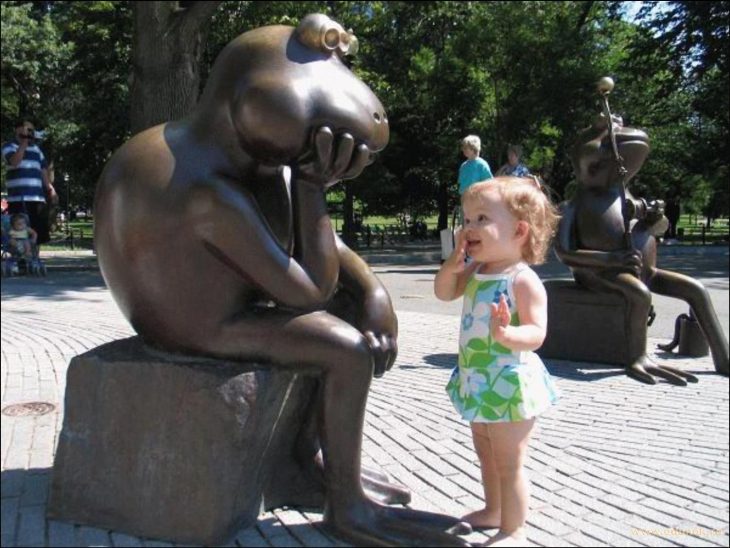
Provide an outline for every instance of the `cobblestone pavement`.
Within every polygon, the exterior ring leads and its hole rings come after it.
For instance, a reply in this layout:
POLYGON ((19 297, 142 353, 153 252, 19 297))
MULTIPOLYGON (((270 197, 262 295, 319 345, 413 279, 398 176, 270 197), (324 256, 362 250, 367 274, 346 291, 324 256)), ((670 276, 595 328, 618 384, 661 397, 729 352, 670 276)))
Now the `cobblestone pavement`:
MULTIPOLYGON (((681 388, 662 382, 650 387, 629 379, 620 370, 594 365, 555 361, 546 362, 562 394, 561 402, 539 420, 527 464, 532 486, 532 506, 528 522, 528 539, 537 546, 728 546, 728 378, 715 375, 709 358, 687 359, 655 353, 656 361, 694 372, 701 382, 681 388)), ((165 542, 131 537, 121 533, 45 520, 45 510, 54 452, 62 422, 66 367, 72 357, 98 345, 133 334, 95 270, 56 272, 44 279, 22 278, 2 279, 2 408, 24 402, 50 402, 57 409, 41 416, 2 416, 2 546, 174 546, 165 542)), ((478 464, 472 446, 468 425, 458 419, 443 389, 455 361, 458 317, 400 310, 399 358, 392 372, 373 382, 365 428, 363 463, 379 466, 413 491, 412 507, 458 515, 480 506, 482 494, 478 464)), ((239 531, 229 546, 344 546, 320 528, 321 514, 285 509, 261 515, 256 526, 239 531)), ((473 543, 485 542, 487 536, 477 532, 466 538, 473 543)))

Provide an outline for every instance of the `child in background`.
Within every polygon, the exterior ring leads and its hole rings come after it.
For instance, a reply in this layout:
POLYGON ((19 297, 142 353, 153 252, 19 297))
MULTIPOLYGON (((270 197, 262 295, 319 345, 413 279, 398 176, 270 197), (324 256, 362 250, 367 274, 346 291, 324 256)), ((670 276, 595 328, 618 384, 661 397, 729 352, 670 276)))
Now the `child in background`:
POLYGON ((37 233, 32 228, 28 226, 26 216, 22 214, 14 214, 10 220, 10 230, 8 231, 9 243, 15 255, 29 260, 33 258, 33 245, 37 240, 37 233))
POLYGON ((485 507, 461 518, 480 529, 500 528, 498 532, 486 545, 519 546, 527 540, 524 528, 528 509, 528 485, 523 468, 529 439, 536 417, 557 401, 555 387, 541 360, 534 352, 544 341, 547 323, 547 295, 541 280, 528 265, 542 263, 558 221, 557 212, 535 180, 511 177, 498 177, 470 186, 462 198, 465 220, 453 253, 444 263, 435 278, 434 289, 438 299, 449 301, 464 296, 458 362, 446 389, 455 407, 462 417, 470 422, 474 445, 480 462, 485 493, 485 507), (464 263, 467 254, 474 259, 470 264, 464 263))

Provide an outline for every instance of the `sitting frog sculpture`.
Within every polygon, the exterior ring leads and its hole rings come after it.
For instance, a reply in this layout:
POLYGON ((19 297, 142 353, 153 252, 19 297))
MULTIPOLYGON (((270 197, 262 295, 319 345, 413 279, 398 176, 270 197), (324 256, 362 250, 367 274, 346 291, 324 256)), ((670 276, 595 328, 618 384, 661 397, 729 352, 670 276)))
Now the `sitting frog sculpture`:
POLYGON ((647 321, 651 310, 652 292, 681 299, 689 304, 708 342, 716 371, 728 376, 728 343, 706 290, 700 282, 682 274, 657 268, 657 236, 663 233, 668 225, 660 204, 635 199, 625 185, 641 168, 650 150, 648 136, 643 131, 623 126, 622 119, 611 115, 605 95, 613 88, 612 80, 603 88, 605 111, 590 127, 581 132, 571 158, 578 183, 576 196, 564 206, 555 246, 559 259, 572 269, 576 282, 592 291, 620 293, 626 301, 624 340, 628 350, 627 374, 645 383, 655 384, 654 374, 679 385, 697 381, 695 376, 671 367, 653 364, 646 355, 647 335, 647 321))
MULTIPOLYGON (((366 495, 361 484, 361 444, 366 401, 372 376, 380 376, 394 364, 397 351, 397 320, 387 291, 363 261, 336 236, 326 209, 325 190, 339 180, 356 177, 389 140, 386 111, 372 91, 347 68, 341 57, 355 47, 355 37, 326 16, 317 14, 305 17, 297 27, 273 26, 251 30, 231 42, 218 56, 196 110, 185 119, 152 127, 134 136, 111 157, 100 178, 95 201, 95 241, 101 272, 122 311, 145 342, 171 351, 246 361, 318 376, 317 398, 301 428, 300 459, 311 461, 325 492, 324 523, 342 538, 361 545, 467 545, 463 540, 445 531, 459 523, 455 518, 379 504, 366 495)), ((410 493, 375 474, 363 473, 363 483, 392 502, 407 502, 410 493)))

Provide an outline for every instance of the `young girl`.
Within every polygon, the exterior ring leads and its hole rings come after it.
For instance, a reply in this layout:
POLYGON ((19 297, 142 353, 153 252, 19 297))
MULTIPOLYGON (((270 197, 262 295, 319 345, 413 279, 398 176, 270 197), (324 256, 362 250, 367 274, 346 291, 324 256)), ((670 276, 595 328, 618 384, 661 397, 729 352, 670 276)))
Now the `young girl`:
POLYGON ((499 532, 486 545, 522 545, 526 539, 524 527, 528 508, 528 487, 523 468, 529 438, 536 417, 557 400, 554 385, 540 359, 533 351, 540 347, 546 334, 547 312, 546 292, 538 276, 528 265, 542 263, 558 219, 556 211, 535 180, 511 177, 499 177, 472 185, 461 198, 465 219, 453 253, 443 264, 435 279, 435 295, 442 300, 452 300, 464 296, 458 363, 446 388, 456 409, 464 419, 470 421, 474 444, 481 466, 486 506, 461 518, 477 529, 499 528, 499 532), (464 262, 467 255, 474 259, 469 263, 464 262))

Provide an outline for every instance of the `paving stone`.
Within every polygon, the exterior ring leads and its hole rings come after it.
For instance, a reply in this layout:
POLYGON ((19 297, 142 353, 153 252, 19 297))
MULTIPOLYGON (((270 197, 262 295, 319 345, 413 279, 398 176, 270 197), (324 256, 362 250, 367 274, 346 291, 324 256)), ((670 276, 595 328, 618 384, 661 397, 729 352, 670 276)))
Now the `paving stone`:
POLYGON ((689 521, 688 523, 680 523, 677 529, 683 534, 691 538, 691 543, 695 543, 699 540, 706 542, 711 545, 729 546, 728 541, 730 534, 727 525, 725 527, 718 529, 710 529, 702 527, 698 527, 689 521))
POLYGON ((537 546, 554 547, 567 547, 576 546, 576 545, 566 540, 566 538, 557 537, 539 529, 532 528, 528 528, 526 533, 528 541, 537 546))
POLYGON ((141 547, 144 545, 140 539, 122 533, 112 532, 110 534, 113 546, 118 547, 125 547, 134 548, 141 547))
MULTIPOLYGON (((578 528, 579 523, 574 523, 569 525, 570 521, 566 519, 565 522, 556 520, 553 514, 546 512, 534 512, 528 516, 527 524, 532 527, 537 527, 550 534, 557 537, 566 536, 576 531, 578 528)), ((567 513, 562 515, 568 517, 567 513)))
POLYGON ((268 547, 269 545, 262 534, 258 531, 256 527, 250 527, 239 531, 236 537, 236 540, 239 545, 253 548, 264 547, 268 547))
POLYGON ((414 474, 423 480, 429 485, 435 488, 447 496, 452 498, 456 498, 465 494, 465 491, 456 483, 429 469, 424 469, 413 472, 414 474))
POLYGON ((25 471, 16 470, 10 469, 2 472, 1 494, 4 504, 6 498, 18 497, 22 494, 24 481, 25 471))
POLYGON ((671 504, 666 503, 660 500, 648 498, 642 501, 642 504, 657 511, 666 513, 668 515, 675 516, 682 520, 696 525, 702 527, 710 529, 721 529, 727 526, 727 521, 719 520, 706 515, 685 508, 681 508, 671 504))
POLYGON ((104 529, 86 526, 79 526, 77 532, 81 543, 86 546, 112 546, 111 537, 110 539, 109 531, 104 529))
POLYGON ((728 488, 702 486, 696 489, 690 489, 674 485, 660 480, 656 480, 650 484, 651 487, 677 496, 683 499, 688 503, 695 500, 698 503, 716 507, 724 501, 728 502, 728 488))
POLYGON ((19 508, 19 519, 16 544, 20 546, 27 546, 41 544, 45 543, 45 514, 43 506, 30 506, 19 508))
POLYGON ((28 473, 25 477, 23 493, 20 499, 21 506, 28 506, 41 504, 45 504, 48 495, 49 479, 49 474, 36 474, 28 473))
POLYGON ((579 532, 576 532, 564 538, 576 546, 580 546, 591 547, 595 546, 599 547, 604 546, 610 546, 598 539, 591 537, 579 532))
POLYGON ((453 466, 441 455, 431 452, 429 447, 428 449, 424 449, 411 452, 411 455, 422 462, 426 464, 429 469, 443 476, 450 476, 459 474, 459 470, 453 466))
POLYGON ((17 533, 19 502, 18 498, 6 498, 3 494, 2 503, 2 516, 0 521, 2 533, 14 542, 17 537, 17 533))
POLYGON ((632 533, 632 528, 622 521, 613 520, 607 517, 595 513, 591 513, 586 515, 577 527, 580 531, 593 536, 600 534, 606 535, 602 538, 614 546, 641 546, 645 545, 632 533))

